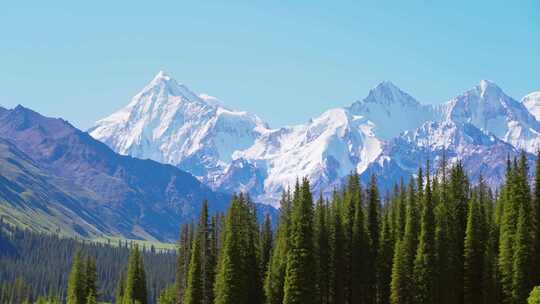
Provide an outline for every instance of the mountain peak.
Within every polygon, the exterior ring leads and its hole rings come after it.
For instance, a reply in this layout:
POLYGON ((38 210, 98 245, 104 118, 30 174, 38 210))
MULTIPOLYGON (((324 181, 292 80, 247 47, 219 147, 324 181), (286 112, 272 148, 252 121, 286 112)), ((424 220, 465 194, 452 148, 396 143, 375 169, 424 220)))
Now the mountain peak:
POLYGON ((411 96, 403 91, 393 83, 389 81, 385 80, 377 85, 375 88, 371 89, 368 95, 363 102, 384 104, 388 105, 396 103, 400 103, 404 105, 412 105, 416 106, 420 103, 411 96))
POLYGON ((172 79, 171 78, 170 75, 163 70, 160 70, 153 79, 152 82, 168 81, 172 79))
POLYGON ((491 81, 487 80, 481 80, 479 84, 476 87, 476 89, 479 93, 481 97, 486 97, 492 95, 499 96, 497 95, 503 94, 502 90, 498 85, 491 81))

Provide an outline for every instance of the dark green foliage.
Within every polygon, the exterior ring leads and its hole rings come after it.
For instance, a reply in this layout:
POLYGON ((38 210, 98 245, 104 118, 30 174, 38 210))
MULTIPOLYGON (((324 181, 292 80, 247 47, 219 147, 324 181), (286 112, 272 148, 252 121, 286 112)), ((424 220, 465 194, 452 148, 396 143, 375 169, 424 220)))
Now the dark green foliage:
MULTIPOLYGON (((98 289, 96 296, 98 301, 113 302, 120 279, 120 275, 125 270, 131 245, 123 241, 117 246, 100 243, 78 241, 73 239, 62 238, 52 235, 41 234, 19 229, 0 223, 0 235, 4 237, 13 249, 13 254, 5 254, 6 252, 0 250, 0 291, 3 286, 13 286, 18 278, 30 287, 30 299, 36 299, 41 296, 48 297, 61 297, 65 302, 67 295, 68 277, 70 273, 75 255, 79 248, 83 256, 90 257, 96 261, 98 289)), ((154 304, 160 290, 172 282, 174 278, 174 269, 176 254, 171 251, 164 251, 152 252, 149 248, 141 253, 147 266, 147 274, 149 290, 149 301, 154 304)), ((10 303, 1 300, 0 303, 10 303)))
POLYGON ((263 274, 263 278, 267 271, 270 258, 272 250, 273 242, 273 237, 272 224, 270 216, 266 215, 261 229, 260 236, 260 243, 259 247, 260 253, 259 252, 260 260, 260 266, 261 274, 263 274))
POLYGON ((69 277, 67 291, 67 304, 82 304, 86 303, 87 296, 86 291, 86 278, 85 267, 82 254, 80 250, 78 250, 73 261, 73 265, 69 277))
POLYGON ((317 267, 317 279, 319 294, 318 304, 328 304, 330 300, 330 243, 327 219, 327 205, 322 195, 321 195, 317 202, 315 212, 315 246, 317 261, 316 259, 317 267))
POLYGON ((393 264, 391 286, 391 303, 395 304, 414 303, 414 296, 415 294, 413 281, 413 267, 417 249, 419 229, 417 198, 413 180, 408 185, 408 196, 405 230, 402 240, 397 242, 395 248, 395 253, 393 259, 393 264))
POLYGON ((304 177, 301 187, 296 187, 295 199, 293 200, 291 224, 291 236, 290 249, 287 258, 287 265, 284 289, 284 304, 292 304, 315 303, 317 298, 316 293, 316 283, 315 276, 311 275, 315 267, 313 227, 313 202, 310 190, 309 181, 304 177))
POLYGON ((423 195, 422 206, 422 212, 420 228, 420 236, 414 264, 414 268, 413 272, 414 276, 415 292, 415 303, 422 304, 426 304, 437 303, 436 283, 437 281, 435 271, 437 266, 435 242, 435 224, 434 207, 432 198, 429 169, 428 171, 425 191, 423 195))
POLYGON ((286 268, 286 264, 289 247, 290 220, 291 206, 291 194, 289 190, 283 193, 281 201, 281 211, 274 246, 270 260, 268 270, 265 278, 264 289, 267 304, 281 304, 283 301, 283 296, 286 268))
POLYGON ((215 285, 215 304, 225 304, 234 303, 238 304, 259 303, 262 301, 262 282, 260 282, 261 275, 258 269, 259 265, 257 251, 257 242, 258 228, 256 228, 255 211, 248 198, 242 195, 234 197, 228 210, 225 222, 223 241, 223 246, 221 250, 218 266, 215 285))
POLYGON ((478 202, 477 195, 474 195, 469 205, 467 224, 464 248, 464 304, 470 304, 481 303, 483 298, 482 290, 484 259, 484 253, 485 253, 482 230, 485 224, 484 223, 480 209, 481 207, 480 202, 478 202))
POLYGON ((140 253, 139 249, 136 244, 131 251, 128 262, 127 272, 124 290, 123 295, 122 304, 135 304, 133 303, 147 304, 148 302, 145 270, 144 268, 143 259, 140 253))

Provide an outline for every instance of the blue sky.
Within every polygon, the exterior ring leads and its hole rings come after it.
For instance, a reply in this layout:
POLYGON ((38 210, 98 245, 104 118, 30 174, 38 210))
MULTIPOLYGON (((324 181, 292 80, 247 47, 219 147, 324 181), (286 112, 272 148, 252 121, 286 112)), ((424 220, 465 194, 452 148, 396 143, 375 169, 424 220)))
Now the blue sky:
POLYGON ((95 121, 122 107, 160 70, 164 70, 196 92, 216 96, 233 108, 246 110, 257 114, 274 126, 303 122, 329 108, 347 105, 365 96, 370 88, 384 80, 391 81, 424 103, 440 103, 477 84, 480 79, 492 79, 510 95, 518 99, 531 91, 540 90, 540 1, 444 1, 393 1, 290 1, 286 4, 275 1, 130 1, 89 1, 84 4, 73 1, 12 1, 0 5, 0 105, 12 107, 19 103, 50 116, 63 117, 84 130, 95 121))

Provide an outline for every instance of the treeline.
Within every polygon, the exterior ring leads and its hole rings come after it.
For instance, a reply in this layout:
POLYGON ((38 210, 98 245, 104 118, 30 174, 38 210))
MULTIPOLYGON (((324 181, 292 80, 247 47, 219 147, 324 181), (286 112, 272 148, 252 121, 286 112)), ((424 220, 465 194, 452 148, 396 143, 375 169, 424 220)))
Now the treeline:
MULTIPOLYGON (((158 276, 175 270, 175 280, 169 277, 161 289, 157 302, 163 304, 432 304, 438 303, 455 304, 501 303, 506 304, 540 303, 540 280, 540 187, 532 187, 528 180, 533 176, 533 185, 540 185, 540 162, 536 163, 535 173, 530 175, 526 155, 522 154, 519 158, 507 161, 506 181, 496 193, 487 187, 482 178, 474 186, 469 180, 461 163, 449 166, 444 158, 433 170, 428 162, 408 183, 402 182, 382 199, 374 176, 366 186, 361 186, 358 174, 349 176, 347 184, 328 198, 312 197, 309 181, 304 178, 282 195, 280 217, 275 231, 269 217, 258 224, 255 207, 249 197, 241 194, 234 196, 226 214, 210 216, 205 202, 198 223, 182 226, 175 269, 169 262, 170 269, 157 271, 152 267, 162 267, 158 255, 141 255, 138 247, 132 248, 129 260, 115 265, 117 282, 115 304, 146 304, 154 300, 147 290, 157 290, 147 278, 150 270, 158 276), (147 263, 147 258, 157 258, 153 264, 147 263)), ((69 281, 68 304, 87 304, 93 301, 84 275, 69 281), (80 300, 73 301, 69 290, 81 290, 80 300)), ((71 273, 88 273, 88 265, 78 270, 76 258, 71 273)), ((98 279, 97 300, 106 300, 99 292, 101 283, 98 279)), ((94 256, 99 270, 101 264, 100 256, 94 256)))
MULTIPOLYGON (((119 241, 113 244, 99 243, 63 238, 57 236, 37 233, 14 227, 0 220, 0 304, 16 304, 26 302, 33 303, 41 297, 61 300, 63 304, 67 298, 68 278, 76 255, 79 250, 85 261, 89 258, 95 261, 97 280, 97 297, 98 301, 114 302, 117 286, 122 272, 126 270, 130 249, 133 245, 125 241, 119 241)), ((175 274, 176 252, 155 250, 152 246, 138 248, 145 264, 149 303, 156 303, 160 291, 171 282, 175 280, 175 274)))
MULTIPOLYGON (((407 184, 401 181, 382 203, 375 176, 364 189, 360 183, 358 175, 351 175, 346 186, 327 199, 321 196, 313 200, 308 179, 300 180, 292 190, 284 193, 281 202, 281 213, 274 237, 269 218, 259 227, 249 197, 239 195, 234 197, 220 229, 203 213, 195 232, 184 228, 180 246, 176 283, 162 292, 159 303, 206 304, 306 304, 365 304, 429 304, 440 303, 457 304, 500 303, 517 304, 526 303, 533 287, 540 284, 540 187, 531 187, 527 159, 524 153, 518 159, 508 160, 505 184, 496 192, 487 187, 482 178, 474 186, 469 180, 461 163, 450 166, 444 160, 433 170, 428 162, 407 184)), ((540 186, 540 163, 536 163, 533 183, 540 186)), ((531 302, 539 298, 540 288, 531 294, 531 302)))

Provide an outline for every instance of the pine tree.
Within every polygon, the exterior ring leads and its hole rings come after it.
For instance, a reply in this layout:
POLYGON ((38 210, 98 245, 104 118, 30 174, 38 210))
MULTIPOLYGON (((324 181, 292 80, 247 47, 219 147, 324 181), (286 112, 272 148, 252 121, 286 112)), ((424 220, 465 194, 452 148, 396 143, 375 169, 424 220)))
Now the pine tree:
POLYGON ((368 250, 369 242, 369 238, 366 230, 362 191, 359 182, 352 196, 355 202, 355 212, 352 237, 352 264, 351 268, 352 276, 352 293, 350 303, 363 303, 367 300, 366 297, 370 287, 370 279, 366 271, 368 262, 367 258, 369 254, 368 250))
POLYGON ((178 304, 182 303, 187 285, 187 277, 189 269, 189 265, 191 258, 191 245, 192 241, 190 225, 189 224, 185 224, 181 226, 179 245, 178 243, 178 252, 176 269, 175 290, 177 302, 178 304))
POLYGON ((123 271, 121 271, 118 282, 116 287, 115 298, 115 303, 121 304, 124 303, 123 300, 125 288, 125 272, 123 271))
POLYGON ((524 303, 534 285, 534 270, 531 265, 534 265, 533 230, 532 211, 529 203, 525 202, 521 204, 515 239, 513 265, 513 275, 512 279, 513 293, 513 300, 517 303, 524 303))
POLYGON ((202 234, 198 233, 197 237, 193 241, 192 249, 191 260, 189 267, 187 282, 187 287, 185 291, 184 298, 182 303, 187 304, 203 304, 204 298, 202 271, 202 265, 203 261, 201 261, 202 253, 200 237, 201 238, 202 234))
POLYGON ((128 264, 127 273, 123 295, 123 304, 135 304, 133 303, 147 304, 148 299, 147 298, 146 282, 145 273, 142 257, 140 254, 139 248, 137 244, 135 244, 132 249, 128 260, 128 264))
POLYGON ((537 155, 537 159, 535 168, 534 185, 533 203, 534 223, 534 234, 533 238, 534 242, 534 256, 535 260, 534 263, 535 267, 534 272, 534 276, 533 280, 535 285, 540 285, 540 160, 540 150, 538 150, 537 155))
POLYGON ((413 267, 417 249, 419 228, 418 217, 418 207, 416 201, 416 195, 414 187, 414 180, 411 179, 408 186, 408 201, 406 211, 405 229, 402 241, 396 242, 393 263, 391 287, 391 304, 410 304, 414 303, 414 294, 415 296, 414 285, 413 267))
POLYGON ((260 268, 260 255, 259 257, 260 250, 258 246, 260 242, 259 237, 259 227, 257 223, 256 207, 248 195, 244 198, 245 206, 245 224, 244 228, 245 240, 245 246, 246 254, 244 258, 247 269, 247 277, 250 279, 247 281, 248 291, 248 301, 255 304, 262 303, 264 298, 263 285, 263 277, 260 268))
POLYGON ((376 289, 376 266, 378 257, 378 253, 380 233, 380 216, 379 218, 380 201, 376 178, 372 174, 370 181, 368 191, 367 220, 367 230, 369 241, 368 265, 366 270, 369 277, 369 288, 366 292, 366 303, 375 303, 377 290, 376 289))
POLYGON ((498 263, 500 276, 500 280, 502 291, 502 303, 509 304, 513 303, 513 295, 512 288, 514 245, 514 239, 517 226, 517 222, 519 209, 519 203, 514 198, 514 191, 516 176, 515 171, 516 171, 509 159, 508 162, 506 176, 506 182, 502 189, 500 201, 502 208, 500 223, 500 234, 498 263))
POLYGON ((260 243, 259 247, 260 251, 259 256, 260 254, 260 265, 261 273, 263 274, 263 278, 265 278, 269 264, 273 243, 273 237, 272 224, 271 219, 269 214, 266 214, 265 217, 264 222, 261 229, 260 243))
POLYGON ((392 265, 394 245, 394 241, 392 232, 391 221, 388 213, 386 212, 382 226, 379 248, 377 275, 378 283, 378 303, 386 303, 390 302, 392 265))
POLYGON ((328 304, 330 300, 330 243, 327 219, 327 205, 321 193, 317 202, 315 212, 315 232, 316 252, 317 262, 316 260, 317 268, 317 279, 319 294, 318 304, 328 304))
POLYGON ((477 199, 477 195, 473 195, 469 207, 465 240, 464 249, 464 303, 469 304, 482 303, 483 296, 482 295, 483 268, 484 264, 483 256, 484 252, 484 246, 482 238, 482 232, 483 224, 480 212, 480 204, 477 199))
POLYGON ((463 269, 464 243, 468 206, 468 182, 461 162, 459 162, 451 168, 448 189, 446 205, 447 231, 446 233, 447 247, 446 263, 447 267, 447 285, 443 290, 446 303, 462 303, 464 298, 463 295, 463 269))
POLYGON ((415 296, 415 303, 424 304, 438 303, 436 296, 436 279, 435 270, 437 265, 436 260, 435 239, 435 227, 434 208, 432 199, 431 188, 429 177, 429 171, 428 169, 425 191, 423 195, 420 237, 414 265, 414 275, 416 295, 415 296))
POLYGON ((215 304, 249 304, 248 299, 248 287, 247 280, 252 279, 247 277, 245 266, 245 253, 246 255, 244 228, 245 222, 243 216, 243 202, 237 197, 233 197, 232 201, 227 213, 225 222, 223 247, 221 250, 216 277, 215 290, 215 304))
MULTIPOLYGON (((330 303, 335 304, 340 304, 345 303, 345 292, 344 294, 345 278, 344 274, 345 272, 344 258, 343 260, 344 250, 343 245, 345 241, 344 236, 342 220, 340 199, 336 191, 334 193, 331 204, 330 215, 331 234, 330 243, 331 250, 330 261, 330 276, 331 274, 330 283, 330 303)), ((365 286, 361 287, 365 289, 365 286)))
POLYGON ((74 258, 74 259, 68 282, 67 301, 68 304, 82 304, 86 303, 86 285, 85 270, 82 253, 78 250, 74 258))
POLYGON ((287 256, 289 248, 290 219, 291 207, 291 194, 289 189, 283 193, 280 203, 281 207, 280 214, 275 241, 266 276, 264 286, 266 301, 269 304, 282 304, 283 298, 287 256))
POLYGON ((86 282, 86 289, 85 294, 88 295, 93 294, 91 295, 95 298, 94 299, 98 297, 97 274, 97 269, 95 259, 90 257, 87 257, 86 262, 86 272, 85 276, 86 282))
POLYGON ((312 272, 315 267, 315 260, 313 254, 313 202, 310 190, 309 181, 304 178, 300 189, 293 202, 293 207, 291 225, 291 245, 287 258, 287 265, 284 289, 284 304, 294 304, 313 303, 317 300, 316 293, 316 283, 312 272))

